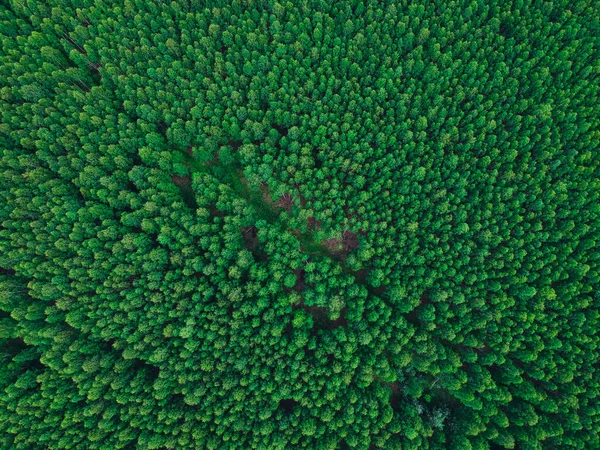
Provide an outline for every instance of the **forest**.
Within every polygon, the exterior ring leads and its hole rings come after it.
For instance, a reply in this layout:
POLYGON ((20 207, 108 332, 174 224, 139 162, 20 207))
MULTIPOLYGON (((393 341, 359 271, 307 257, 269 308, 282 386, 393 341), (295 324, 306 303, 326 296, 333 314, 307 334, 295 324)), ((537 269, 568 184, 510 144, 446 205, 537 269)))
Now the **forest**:
POLYGON ((167 449, 547 450, 600 448, 600 4, 599 0, 468 0, 426 1, 351 0, 0 0, 0 448, 8 450, 167 449))

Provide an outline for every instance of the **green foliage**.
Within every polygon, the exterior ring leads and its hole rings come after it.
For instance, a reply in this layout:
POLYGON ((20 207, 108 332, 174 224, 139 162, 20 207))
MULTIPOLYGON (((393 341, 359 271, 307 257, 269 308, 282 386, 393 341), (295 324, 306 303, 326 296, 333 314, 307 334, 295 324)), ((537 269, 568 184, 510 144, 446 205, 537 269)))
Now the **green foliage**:
POLYGON ((0 449, 196 449, 379 448, 383 449, 600 448, 599 272, 600 16, 594 2, 356 2, 198 2, 28 0, 0 3, 0 449))

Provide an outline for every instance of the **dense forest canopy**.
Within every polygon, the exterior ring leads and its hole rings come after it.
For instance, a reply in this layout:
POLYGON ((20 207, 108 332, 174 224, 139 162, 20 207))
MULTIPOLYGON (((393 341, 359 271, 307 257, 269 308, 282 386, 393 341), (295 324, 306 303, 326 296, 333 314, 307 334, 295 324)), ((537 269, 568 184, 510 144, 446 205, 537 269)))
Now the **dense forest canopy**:
POLYGON ((600 163, 600 5, 597 0, 516 1, 292 1, 0 0, 0 449, 501 449, 600 449, 599 277, 600 163))

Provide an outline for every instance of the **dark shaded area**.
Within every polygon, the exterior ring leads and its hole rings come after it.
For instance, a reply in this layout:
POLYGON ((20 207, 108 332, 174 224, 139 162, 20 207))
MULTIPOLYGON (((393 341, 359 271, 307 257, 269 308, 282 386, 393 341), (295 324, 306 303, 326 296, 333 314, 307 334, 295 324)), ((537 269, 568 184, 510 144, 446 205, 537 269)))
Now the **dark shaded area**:
POLYGON ((236 150, 242 145, 242 141, 238 140, 231 140, 226 144, 229 146, 234 150, 236 150))
POLYGON ((304 269, 295 269, 293 272, 296 277, 296 283, 294 287, 293 288, 296 292, 300 292, 304 291, 307 285, 306 283, 305 276, 306 273, 304 269))
POLYGON ((277 129, 278 133, 282 136, 287 136, 289 131, 288 128, 282 125, 276 124, 272 124, 272 126, 276 131, 277 129))
POLYGON ((0 267, 0 275, 11 276, 17 275, 14 269, 9 269, 0 267))
POLYGON ((224 217, 225 215, 225 213, 217 208, 215 205, 210 205, 208 209, 209 209, 209 212, 212 217, 224 217))
POLYGON ((289 321, 286 325, 284 331, 283 330, 283 335, 289 338, 292 336, 293 330, 293 325, 291 321, 289 321))
POLYGON ((359 243, 358 236, 353 232, 349 230, 345 230, 342 235, 342 245, 346 254, 358 247, 359 243))
POLYGON ((368 291, 376 296, 382 296, 382 294, 384 294, 386 290, 386 286, 382 285, 378 286, 379 287, 374 287, 370 285, 365 285, 368 291))
POLYGON ((116 343, 116 339, 113 338, 106 341, 102 341, 100 344, 100 345, 104 352, 109 352, 113 351, 114 344, 116 343))
POLYGON ((138 193, 141 191, 133 181, 129 181, 127 185, 127 189, 132 192, 137 193, 138 193))
POLYGON ((44 366, 38 358, 33 358, 28 360, 26 364, 23 366, 28 370, 38 371, 44 369, 44 366))
POLYGON ((166 137, 166 134, 168 127, 164 120, 162 120, 157 123, 157 131, 164 137, 166 137))
POLYGON ((258 248, 259 242, 257 236, 257 228, 253 226, 245 227, 242 231, 242 236, 243 236, 246 248, 252 252, 258 248))
POLYGON ((419 311, 421 311, 423 306, 427 305, 427 304, 431 303, 431 299, 425 291, 419 296, 420 303, 417 307, 416 305, 413 310, 409 312, 404 315, 405 319, 410 323, 414 325, 418 325, 422 323, 421 319, 419 317, 419 311))
POLYGON ((348 326, 348 322, 346 318, 345 317, 347 310, 345 306, 340 312, 340 317, 334 320, 328 319, 323 328, 330 330, 332 330, 339 327, 347 328, 348 326))
POLYGON ((9 355, 13 357, 28 347, 26 343, 20 338, 14 338, 5 342, 3 346, 3 351, 9 353, 9 355))
POLYGON ((356 279, 357 283, 361 284, 365 284, 370 271, 370 269, 368 268, 362 268, 362 269, 355 271, 348 272, 356 279))
POLYGON ((132 363, 131 370, 138 372, 144 372, 145 376, 149 381, 154 382, 158 377, 161 369, 149 363, 138 358, 134 358, 132 363))
POLYGON ((512 27, 511 25, 506 23, 507 22, 502 22, 499 27, 499 34, 508 39, 512 36, 512 27))
POLYGON ((192 188, 191 183, 191 176, 186 176, 182 177, 180 176, 174 175, 170 177, 174 183, 180 190, 185 204, 191 209, 196 210, 198 207, 198 205, 195 198, 195 194, 192 188))
POLYGON ((320 221, 317 220, 314 216, 310 216, 307 220, 308 226, 309 231, 315 231, 320 229, 321 227, 320 221))
POLYGON ((315 168, 319 169, 320 168, 323 166, 323 162, 322 161, 319 157, 320 152, 317 148, 313 148, 312 151, 312 157, 314 162, 315 168))
POLYGON ((313 332, 314 333, 320 329, 332 330, 339 327, 348 328, 348 323, 345 314, 348 309, 344 308, 340 311, 340 317, 334 320, 330 319, 329 314, 326 308, 318 306, 308 306, 303 303, 294 306, 294 308, 301 308, 312 316, 314 325, 313 332))
POLYGON ((391 390, 391 395, 389 401, 391 406, 394 411, 399 412, 400 410, 400 404, 402 397, 402 391, 399 382, 395 382, 391 383, 386 382, 382 382, 383 385, 387 387, 391 390))
POLYGON ((299 405, 297 401, 293 399, 284 399, 279 402, 278 409, 283 411, 287 413, 291 413, 293 408, 297 405, 299 405))
POLYGON ((16 359, 23 370, 40 370, 45 368, 39 359, 39 352, 37 348, 26 344, 22 338, 13 338, 4 342, 2 346, 2 352, 5 357, 9 357, 11 359, 16 359))
POLYGON ((251 252, 257 262, 264 262, 268 261, 268 257, 257 237, 257 228, 253 226, 243 228, 241 232, 244 240, 244 244, 247 249, 251 252))

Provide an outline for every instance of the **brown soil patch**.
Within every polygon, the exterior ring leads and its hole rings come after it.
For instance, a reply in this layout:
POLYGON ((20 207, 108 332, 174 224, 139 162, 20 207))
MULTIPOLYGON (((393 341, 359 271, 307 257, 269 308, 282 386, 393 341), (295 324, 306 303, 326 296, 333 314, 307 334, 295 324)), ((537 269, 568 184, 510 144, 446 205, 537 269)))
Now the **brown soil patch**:
POLYGON ((287 210, 288 212, 291 211, 293 203, 293 199, 289 193, 286 193, 281 196, 280 196, 278 200, 275 204, 275 206, 283 208, 287 210))
POLYGON ((172 176, 171 177, 172 181, 179 187, 183 189, 191 189, 191 177, 189 176, 185 176, 181 177, 181 176, 174 175, 172 176))
POLYGON ((314 231, 319 230, 321 227, 320 221, 316 220, 317 219, 313 216, 309 216, 307 220, 309 230, 314 231))
POLYGON ((349 230, 345 230, 342 236, 342 246, 344 247, 344 251, 348 253, 358 247, 359 243, 357 234, 356 234, 349 230))
POLYGON ((257 229, 253 225, 249 227, 245 227, 242 231, 242 236, 243 236, 246 248, 251 251, 255 250, 258 247, 259 243, 257 236, 257 229))
POLYGON ((296 276, 296 284, 293 289, 298 292, 300 292, 304 291, 306 287, 305 274, 305 270, 303 269, 296 269, 293 271, 296 276))

